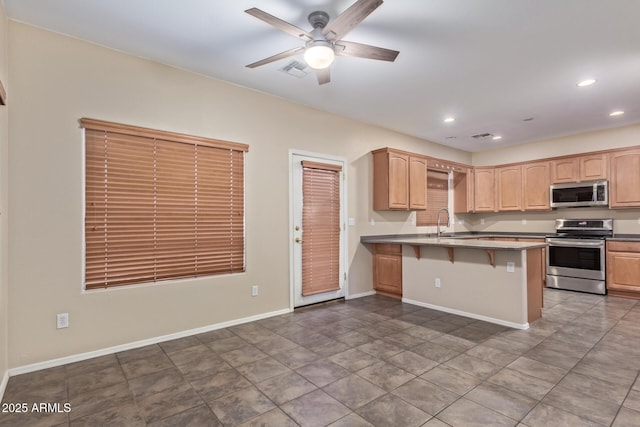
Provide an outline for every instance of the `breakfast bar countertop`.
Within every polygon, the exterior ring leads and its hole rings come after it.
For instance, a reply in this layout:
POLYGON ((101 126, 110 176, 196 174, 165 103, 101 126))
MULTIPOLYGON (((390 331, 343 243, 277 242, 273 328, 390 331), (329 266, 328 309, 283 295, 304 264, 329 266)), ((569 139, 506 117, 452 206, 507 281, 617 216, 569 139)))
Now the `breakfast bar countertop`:
POLYGON ((416 246, 430 246, 454 248, 484 249, 487 250, 509 250, 518 251, 546 247, 548 243, 540 242, 505 241, 497 240, 477 240, 477 236, 463 236, 457 237, 445 236, 438 238, 434 236, 423 236, 409 235, 405 236, 399 235, 392 236, 386 235, 380 236, 361 236, 361 243, 375 243, 398 244, 416 246))

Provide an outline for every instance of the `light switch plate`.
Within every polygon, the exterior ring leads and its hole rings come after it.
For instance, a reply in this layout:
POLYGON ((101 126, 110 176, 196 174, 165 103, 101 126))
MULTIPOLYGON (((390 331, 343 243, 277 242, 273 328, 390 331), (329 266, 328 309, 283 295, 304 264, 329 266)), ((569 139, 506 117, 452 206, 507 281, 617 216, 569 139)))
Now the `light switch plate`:
POLYGON ((507 272, 515 272, 515 263, 511 261, 509 262, 507 262, 507 272))

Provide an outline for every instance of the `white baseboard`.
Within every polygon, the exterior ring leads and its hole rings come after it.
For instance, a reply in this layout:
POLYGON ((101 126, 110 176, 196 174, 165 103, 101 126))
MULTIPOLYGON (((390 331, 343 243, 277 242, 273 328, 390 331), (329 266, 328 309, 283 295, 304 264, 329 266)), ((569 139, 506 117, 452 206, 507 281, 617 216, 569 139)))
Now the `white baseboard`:
POLYGON ((512 328, 525 330, 529 328, 529 323, 520 324, 503 320, 481 315, 445 307, 435 305, 409 299, 403 298, 402 302, 426 308, 434 309, 440 311, 463 316, 492 323, 493 323, 512 328))
POLYGON ((1 382, 0 383, 0 401, 2 401, 6 387, 8 383, 9 377, 9 370, 5 371, 1 382))
MULTIPOLYGON (((54 367, 128 350, 198 334, 212 331, 242 324, 284 314, 288 314, 292 311, 289 308, 280 310, 220 323, 170 334, 147 339, 102 349, 46 361, 9 369, 5 376, 2 385, 6 385, 9 377, 17 375, 54 367)), ((4 391, 4 387, 0 390, 4 391)))
POLYGON ((375 290, 371 290, 373 291, 363 292, 365 293, 352 294, 345 297, 346 300, 354 299, 374 295, 376 294, 375 290))

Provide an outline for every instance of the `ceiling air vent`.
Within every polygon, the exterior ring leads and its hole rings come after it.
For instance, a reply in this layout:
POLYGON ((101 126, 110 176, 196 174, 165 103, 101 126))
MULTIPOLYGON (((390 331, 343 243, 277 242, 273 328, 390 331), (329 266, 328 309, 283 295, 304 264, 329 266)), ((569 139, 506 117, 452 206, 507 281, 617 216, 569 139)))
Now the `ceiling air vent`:
POLYGON ((300 62, 294 60, 278 70, 298 78, 302 78, 308 74, 307 70, 306 72, 307 67, 306 63, 300 62))
POLYGON ((483 140, 488 138, 492 138, 493 136, 492 134, 488 133, 482 133, 480 134, 472 135, 472 138, 479 140, 483 140))

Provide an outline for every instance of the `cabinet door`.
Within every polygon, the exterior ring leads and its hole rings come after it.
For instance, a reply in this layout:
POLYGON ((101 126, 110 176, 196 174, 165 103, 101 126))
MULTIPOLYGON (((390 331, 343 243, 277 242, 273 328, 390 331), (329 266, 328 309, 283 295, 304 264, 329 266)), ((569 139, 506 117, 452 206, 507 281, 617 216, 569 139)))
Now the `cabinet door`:
POLYGON ((530 210, 550 210, 550 181, 549 162, 537 162, 523 165, 523 208, 525 211, 530 210))
POLYGON ((637 293, 636 297, 640 297, 640 243, 634 242, 612 242, 607 244, 607 290, 637 293))
POLYGON ((609 194, 610 200, 610 208, 640 207, 640 149, 630 149, 611 153, 610 156, 610 190, 609 194))
POLYGON ((488 168, 474 168, 474 208, 476 212, 493 212, 495 209, 495 171, 493 167, 488 168))
POLYGON ((372 152, 373 156, 373 210, 409 210, 409 155, 405 153, 400 153, 394 152, 388 149, 380 149, 372 152))
POLYGON ((374 246, 373 270, 374 268, 374 287, 378 293, 389 296, 398 297, 402 297, 402 249, 401 245, 378 244, 374 246))
POLYGON ((393 153, 389 153, 389 208, 394 209, 408 209, 409 205, 409 184, 408 180, 409 162, 409 156, 403 154, 393 153))
POLYGON ((454 189, 454 213, 468 213, 473 212, 473 192, 474 186, 472 169, 464 172, 455 172, 453 181, 454 189))
POLYGON ((410 199, 409 208, 412 210, 427 210, 427 159, 425 158, 410 156, 409 173, 409 183, 410 199))
POLYGON ((551 167, 552 183, 578 182, 579 178, 579 162, 577 157, 570 158, 553 160, 551 163, 551 167))
POLYGON ((516 166, 511 166, 496 168, 497 190, 498 211, 518 211, 522 209, 522 168, 520 164, 516 166))
POLYGON ((601 153, 599 154, 580 156, 579 161, 580 181, 584 181, 604 179, 608 179, 608 157, 606 153, 601 153))

